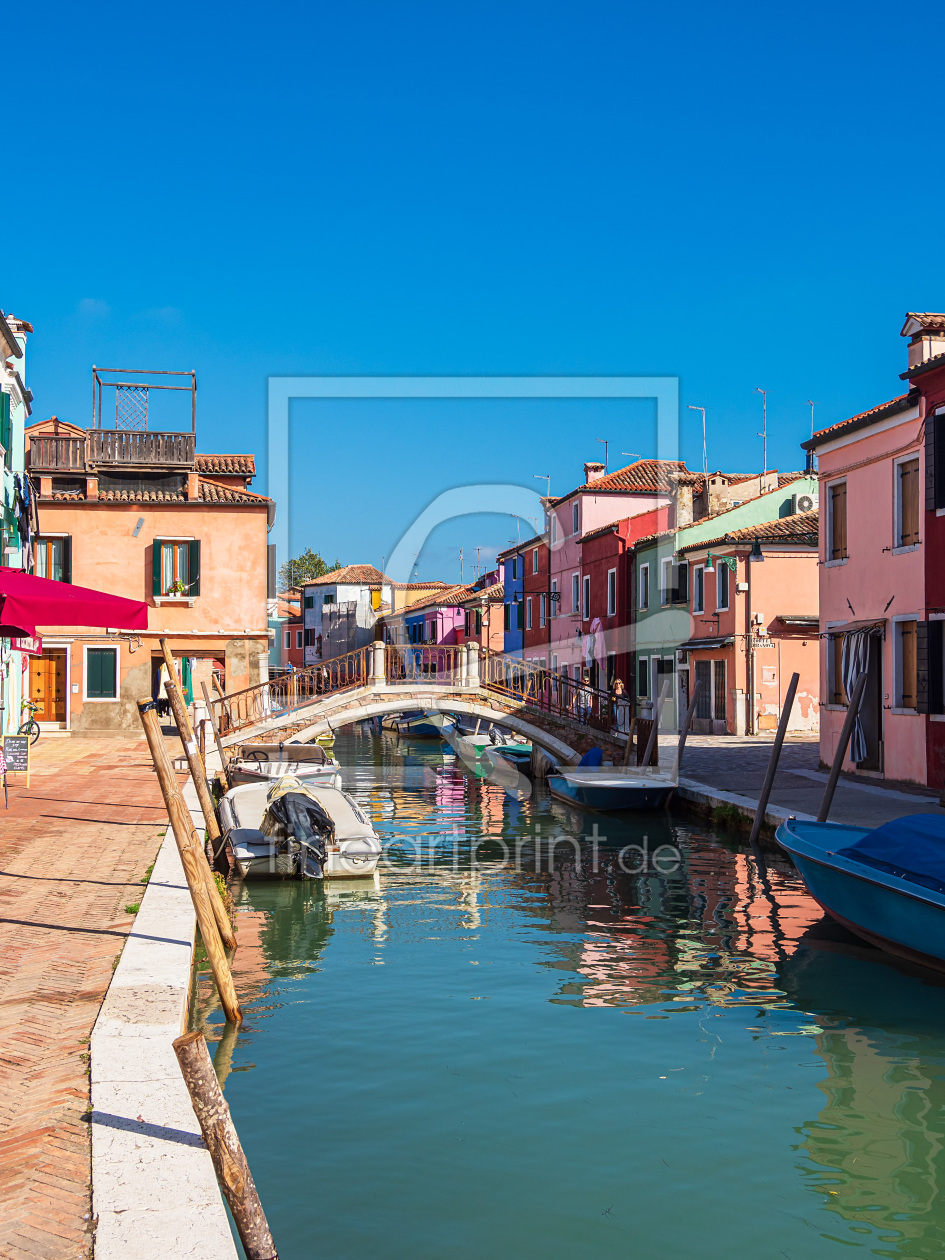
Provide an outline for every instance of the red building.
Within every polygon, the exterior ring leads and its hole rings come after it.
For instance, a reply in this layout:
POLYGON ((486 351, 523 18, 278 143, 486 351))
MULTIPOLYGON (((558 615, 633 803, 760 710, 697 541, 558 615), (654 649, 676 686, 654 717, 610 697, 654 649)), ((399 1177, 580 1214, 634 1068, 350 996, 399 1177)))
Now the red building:
MULTIPOLYGON (((552 589, 549 585, 549 550, 547 537, 543 535, 535 538, 523 545, 519 553, 524 559, 524 570, 521 620, 523 640, 522 653, 524 660, 549 668, 550 621, 559 611, 561 605, 552 599, 552 589)), ((551 669, 557 668, 552 660, 551 669)))

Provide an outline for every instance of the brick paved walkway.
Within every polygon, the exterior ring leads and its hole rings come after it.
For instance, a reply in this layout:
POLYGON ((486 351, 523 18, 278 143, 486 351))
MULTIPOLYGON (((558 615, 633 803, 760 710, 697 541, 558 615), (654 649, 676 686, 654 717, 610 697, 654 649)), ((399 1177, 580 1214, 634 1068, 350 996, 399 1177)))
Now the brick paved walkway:
POLYGON ((12 1260, 70 1259, 90 1256, 90 1152, 87 1042, 121 948, 134 920, 122 907, 142 900, 141 878, 157 853, 168 821, 144 740, 103 738, 42 738, 35 748, 31 787, 11 786, 8 812, 0 798, 0 1258, 12 1260))

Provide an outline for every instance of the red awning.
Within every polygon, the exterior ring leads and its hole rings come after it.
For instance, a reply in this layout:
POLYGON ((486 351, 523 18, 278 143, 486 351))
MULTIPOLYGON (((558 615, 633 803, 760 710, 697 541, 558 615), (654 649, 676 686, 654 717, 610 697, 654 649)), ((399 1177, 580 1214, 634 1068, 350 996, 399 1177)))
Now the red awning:
POLYGON ((7 637, 35 636, 37 626, 112 628, 130 630, 146 630, 148 623, 148 607, 146 603, 24 573, 15 569, 0 567, 0 635, 7 637))

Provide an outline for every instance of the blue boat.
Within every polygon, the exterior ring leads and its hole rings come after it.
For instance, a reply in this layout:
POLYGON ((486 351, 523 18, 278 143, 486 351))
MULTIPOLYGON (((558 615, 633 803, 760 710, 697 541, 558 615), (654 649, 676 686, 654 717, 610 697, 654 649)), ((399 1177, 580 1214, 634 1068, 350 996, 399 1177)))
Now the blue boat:
POLYGON ((779 844, 790 854, 810 893, 827 913, 857 935, 887 951, 945 971, 945 816, 915 813, 873 829, 790 819, 775 832, 779 844))
POLYGON ((577 766, 564 767, 547 776, 547 783, 553 795, 572 804, 600 811, 649 810, 659 808, 666 803, 676 788, 675 776, 653 767, 625 767, 603 766, 603 752, 598 746, 586 752, 577 766))

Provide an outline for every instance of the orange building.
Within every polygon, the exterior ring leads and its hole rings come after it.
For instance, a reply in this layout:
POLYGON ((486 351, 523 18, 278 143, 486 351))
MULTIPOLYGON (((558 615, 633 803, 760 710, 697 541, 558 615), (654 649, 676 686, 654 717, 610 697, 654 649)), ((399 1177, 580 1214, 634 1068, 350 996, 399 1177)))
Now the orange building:
POLYGON ((159 692, 160 637, 167 636, 174 655, 182 659, 182 679, 188 699, 202 699, 201 682, 211 687, 213 673, 228 692, 249 686, 268 678, 267 597, 270 577, 267 538, 274 516, 274 502, 249 489, 255 472, 254 456, 197 454, 195 434, 81 428, 52 418, 26 429, 26 465, 38 494, 40 531, 36 544, 36 574, 149 602, 149 631, 134 633, 56 627, 40 628, 44 652, 30 663, 30 695, 41 706, 36 718, 48 728, 75 732, 140 730, 135 701, 159 692))
POLYGON ((700 733, 748 735, 775 730, 792 672, 801 675, 788 729, 817 732, 819 725, 818 511, 814 510, 735 530, 719 537, 681 547, 679 553, 689 564, 690 640, 679 647, 678 654, 688 653, 690 685, 701 684, 692 728, 700 733))

